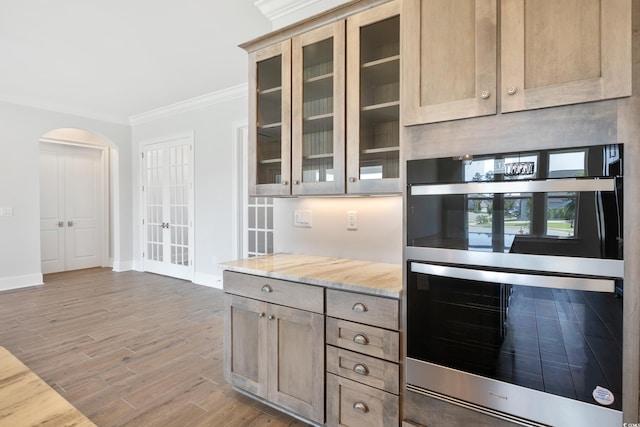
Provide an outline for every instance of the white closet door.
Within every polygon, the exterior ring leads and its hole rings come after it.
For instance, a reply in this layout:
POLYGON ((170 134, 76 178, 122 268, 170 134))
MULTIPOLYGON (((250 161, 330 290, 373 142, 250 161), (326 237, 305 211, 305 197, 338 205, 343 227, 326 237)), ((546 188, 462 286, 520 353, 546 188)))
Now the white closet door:
POLYGON ((193 165, 192 137, 177 139, 162 143, 144 146, 143 167, 145 183, 143 187, 144 213, 144 270, 156 273, 189 280, 193 280, 193 165))
POLYGON ((101 266, 103 257, 102 251, 103 225, 102 217, 103 181, 102 151, 98 149, 42 143, 40 153, 41 245, 41 266, 43 274, 101 266))

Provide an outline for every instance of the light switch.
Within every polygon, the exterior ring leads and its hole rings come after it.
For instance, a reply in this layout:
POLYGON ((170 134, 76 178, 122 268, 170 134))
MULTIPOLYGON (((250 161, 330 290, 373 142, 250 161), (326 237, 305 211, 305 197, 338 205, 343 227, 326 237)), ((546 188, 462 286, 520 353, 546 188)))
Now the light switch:
POLYGON ((5 217, 9 217, 13 216, 13 209, 10 207, 4 207, 0 208, 0 216, 5 217))
POLYGON ((358 229, 357 218, 357 211, 347 211, 347 230, 356 230, 358 229))
POLYGON ((294 227, 303 227, 312 228, 312 214, 310 210, 295 210, 294 213, 294 227))

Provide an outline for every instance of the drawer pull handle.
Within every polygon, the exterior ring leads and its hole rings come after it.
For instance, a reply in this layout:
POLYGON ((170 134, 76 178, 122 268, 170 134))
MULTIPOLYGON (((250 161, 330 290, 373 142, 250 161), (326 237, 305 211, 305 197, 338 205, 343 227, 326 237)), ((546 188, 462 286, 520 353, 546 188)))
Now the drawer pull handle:
POLYGON ((353 408, 354 410, 363 414, 365 414, 369 412, 369 408, 367 406, 364 402, 359 401, 354 403, 353 408))
POLYGON ((271 287, 268 285, 266 284, 262 286, 261 290, 262 292, 271 293, 273 291, 271 287))
POLYGON ((367 375, 369 374, 369 370, 367 366, 363 364, 357 364, 353 367, 353 371, 358 374, 361 375, 367 375))
POLYGON ((362 303, 356 303, 352 306, 352 310, 355 312, 361 313, 369 311, 366 305, 362 303))
POLYGON ((353 338, 353 342, 357 344, 364 345, 368 345, 369 343, 369 339, 363 334, 356 334, 353 338))

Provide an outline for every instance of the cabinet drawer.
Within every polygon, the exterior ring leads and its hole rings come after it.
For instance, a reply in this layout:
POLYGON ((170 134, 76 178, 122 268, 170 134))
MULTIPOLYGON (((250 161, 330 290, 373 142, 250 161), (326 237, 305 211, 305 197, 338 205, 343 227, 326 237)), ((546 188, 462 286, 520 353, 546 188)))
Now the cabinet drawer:
POLYGON ((327 426, 372 427, 397 427, 399 423, 399 397, 395 395, 328 373, 327 378, 327 426))
POLYGON ((228 271, 223 271, 223 286, 225 292, 267 302, 291 307, 299 309, 324 314, 324 288, 295 282, 291 282, 259 276, 228 271))
POLYGON ((399 365, 395 363, 390 362, 332 346, 327 346, 326 350, 327 360, 327 371, 340 376, 395 394, 399 394, 399 365))
POLYGON ((327 317, 326 322, 326 342, 331 345, 366 354, 375 357, 395 362, 399 362, 399 333, 395 331, 391 331, 348 321, 327 317))
POLYGON ((399 323, 399 301, 395 299, 385 298, 349 292, 327 289, 327 315, 334 317, 377 326, 398 331, 399 323))

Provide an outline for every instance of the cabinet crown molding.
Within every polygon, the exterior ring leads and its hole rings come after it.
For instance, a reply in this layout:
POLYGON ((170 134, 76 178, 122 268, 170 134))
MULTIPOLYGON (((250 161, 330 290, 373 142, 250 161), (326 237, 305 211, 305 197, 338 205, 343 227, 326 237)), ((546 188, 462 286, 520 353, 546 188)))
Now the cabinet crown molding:
POLYGON ((320 5, 322 9, 326 10, 340 4, 346 3, 351 0, 334 0, 330 1, 324 0, 256 0, 254 4, 274 25, 278 21, 285 19, 289 16, 296 14, 308 8, 314 7, 311 13, 317 13, 319 8, 314 6, 320 5))

